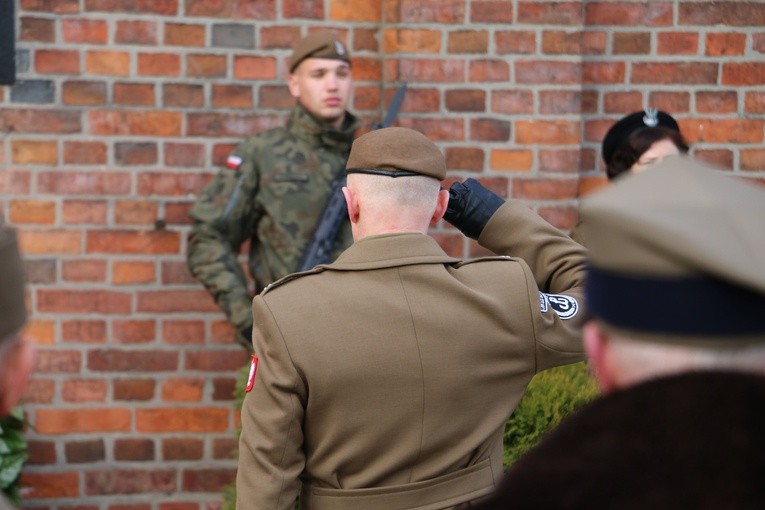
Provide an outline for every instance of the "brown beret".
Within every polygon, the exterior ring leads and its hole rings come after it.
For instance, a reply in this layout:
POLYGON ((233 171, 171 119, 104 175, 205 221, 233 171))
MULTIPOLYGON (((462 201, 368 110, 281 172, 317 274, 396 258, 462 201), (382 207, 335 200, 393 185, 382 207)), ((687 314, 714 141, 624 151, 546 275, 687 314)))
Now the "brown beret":
POLYGON ((0 225, 0 343, 4 340, 20 330, 26 322, 24 283, 24 275, 21 258, 18 248, 15 232, 0 225))
POLYGON ((590 313, 618 328, 657 334, 722 337, 760 335, 765 340, 765 282, 765 189, 724 172, 707 167, 684 156, 673 156, 639 174, 629 174, 608 188, 585 199, 580 210, 581 226, 589 251, 590 266, 586 292, 590 313))
POLYGON ((308 58, 320 58, 338 60, 346 62, 350 64, 350 55, 345 45, 331 32, 327 30, 323 30, 311 34, 303 38, 295 47, 289 61, 289 69, 291 73, 294 72, 295 68, 304 60, 308 58))
POLYGON ((369 173, 395 177, 417 175, 422 175, 434 178, 440 181, 446 177, 446 168, 444 156, 434 143, 421 133, 411 129, 400 127, 389 127, 372 131, 356 139, 353 143, 346 167, 347 173, 369 173))

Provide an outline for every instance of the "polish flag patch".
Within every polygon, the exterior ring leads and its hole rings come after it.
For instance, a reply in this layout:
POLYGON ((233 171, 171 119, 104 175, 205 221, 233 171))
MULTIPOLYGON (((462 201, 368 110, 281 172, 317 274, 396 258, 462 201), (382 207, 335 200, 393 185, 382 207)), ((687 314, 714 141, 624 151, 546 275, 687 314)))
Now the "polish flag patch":
POLYGON ((251 355, 252 359, 251 365, 248 377, 248 380, 245 392, 251 391, 254 385, 255 377, 257 371, 258 363, 258 358, 255 354, 251 355))
POLYGON ((238 170, 238 169, 241 165, 243 161, 244 160, 240 157, 235 155, 231 155, 227 158, 226 165, 226 166, 234 170, 238 170))

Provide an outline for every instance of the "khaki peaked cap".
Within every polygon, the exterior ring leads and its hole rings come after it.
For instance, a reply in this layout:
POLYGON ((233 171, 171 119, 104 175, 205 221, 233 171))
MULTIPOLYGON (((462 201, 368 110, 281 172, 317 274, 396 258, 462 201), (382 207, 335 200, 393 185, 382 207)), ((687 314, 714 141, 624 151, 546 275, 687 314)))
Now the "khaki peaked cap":
POLYGON ((353 143, 349 157, 346 165, 347 173, 367 173, 385 175, 392 177, 398 177, 410 175, 422 175, 434 178, 440 181, 446 177, 446 169, 445 158, 436 145, 420 132, 408 128, 398 127, 389 127, 371 131, 356 139, 353 143))
POLYGON ((16 238, 15 231, 0 225, 0 343, 11 335, 18 332, 22 328, 26 321, 24 282, 24 272, 16 238))
POLYGON ((712 169, 683 156, 673 156, 640 173, 627 175, 606 189, 585 199, 580 207, 581 225, 589 249, 590 269, 588 274, 587 297, 591 313, 618 327, 662 333, 693 335, 765 334, 765 189, 719 170, 712 169))
POLYGON ((327 30, 322 30, 311 34, 301 39, 295 47, 289 61, 289 69, 291 73, 294 72, 295 68, 304 60, 308 58, 320 58, 338 60, 346 62, 350 64, 350 54, 345 45, 337 38, 335 34, 327 30))

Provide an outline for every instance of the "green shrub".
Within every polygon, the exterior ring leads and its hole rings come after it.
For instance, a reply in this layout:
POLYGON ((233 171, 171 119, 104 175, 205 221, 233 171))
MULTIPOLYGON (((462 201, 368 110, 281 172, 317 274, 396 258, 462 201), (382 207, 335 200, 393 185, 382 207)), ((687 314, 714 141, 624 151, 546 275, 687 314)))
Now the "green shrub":
POLYGON ((528 386, 517 408, 507 423, 504 438, 504 464, 508 466, 539 441, 544 434, 555 426, 565 417, 598 394, 597 385, 591 377, 587 365, 583 362, 555 368, 537 374, 528 386))
POLYGON ((23 435, 25 423, 23 413, 20 407, 15 409, 11 415, 0 420, 0 487, 8 499, 17 505, 21 502, 19 494, 19 477, 23 466, 28 457, 26 440, 23 435))

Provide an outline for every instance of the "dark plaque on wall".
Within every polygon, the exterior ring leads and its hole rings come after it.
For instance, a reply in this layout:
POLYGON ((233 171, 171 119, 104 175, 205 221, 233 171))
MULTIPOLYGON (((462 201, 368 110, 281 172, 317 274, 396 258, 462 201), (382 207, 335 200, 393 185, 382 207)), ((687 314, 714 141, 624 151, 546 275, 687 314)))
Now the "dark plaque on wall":
POLYGON ((15 34, 14 0, 0 0, 0 84, 9 85, 14 83, 15 79, 15 52, 14 48, 15 34))

